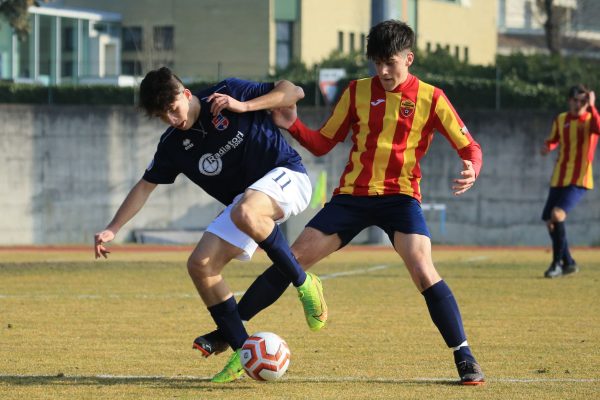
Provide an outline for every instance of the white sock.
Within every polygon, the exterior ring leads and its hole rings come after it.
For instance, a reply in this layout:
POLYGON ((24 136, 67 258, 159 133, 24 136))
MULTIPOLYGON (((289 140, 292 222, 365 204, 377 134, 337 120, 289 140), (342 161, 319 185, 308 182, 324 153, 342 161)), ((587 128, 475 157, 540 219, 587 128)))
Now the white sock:
POLYGON ((452 347, 453 351, 457 351, 458 350, 462 347, 468 347, 468 343, 466 339, 465 341, 460 344, 460 345, 456 347, 452 347))

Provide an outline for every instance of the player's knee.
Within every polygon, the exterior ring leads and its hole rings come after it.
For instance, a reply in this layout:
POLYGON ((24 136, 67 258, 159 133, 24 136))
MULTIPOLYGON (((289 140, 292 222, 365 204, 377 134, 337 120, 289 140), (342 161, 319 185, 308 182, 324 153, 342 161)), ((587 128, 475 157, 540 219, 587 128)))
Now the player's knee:
POLYGON ((565 220, 566 218, 566 212, 562 209, 558 207, 554 207, 551 211, 551 221, 554 222, 561 222, 565 220))
POLYGON ((233 222, 238 228, 244 232, 251 230, 254 223, 255 213, 249 205, 245 203, 238 203, 232 210, 230 215, 233 222))
POLYGON ((187 267, 189 275, 193 278, 202 278, 210 276, 214 274, 213 268, 212 268, 208 258, 189 257, 187 263, 187 267))

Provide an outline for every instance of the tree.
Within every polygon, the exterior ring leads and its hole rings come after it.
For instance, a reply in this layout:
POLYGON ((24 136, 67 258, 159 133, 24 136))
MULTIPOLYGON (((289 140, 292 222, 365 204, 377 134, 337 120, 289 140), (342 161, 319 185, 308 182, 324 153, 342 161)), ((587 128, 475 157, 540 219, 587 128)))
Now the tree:
POLYGON ((544 24, 545 35, 547 47, 551 54, 556 55, 561 55, 561 49, 563 30, 568 18, 569 14, 566 7, 557 4, 556 0, 537 0, 538 9, 546 16, 546 20, 544 24))
POLYGON ((10 25, 15 31, 20 41, 27 38, 30 29, 28 11, 29 6, 39 6, 39 2, 47 2, 50 0, 0 0, 0 15, 5 17, 8 21, 10 25))

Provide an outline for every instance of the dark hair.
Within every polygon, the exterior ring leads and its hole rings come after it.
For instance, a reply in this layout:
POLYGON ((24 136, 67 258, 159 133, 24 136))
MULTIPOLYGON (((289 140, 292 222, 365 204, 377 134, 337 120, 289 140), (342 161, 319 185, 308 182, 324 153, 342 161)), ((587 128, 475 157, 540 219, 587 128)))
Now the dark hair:
POLYGON ((406 23, 395 20, 388 20, 379 23, 372 27, 367 37, 367 58, 371 60, 386 60, 398 53, 407 49, 412 50, 415 42, 415 35, 413 30, 406 23))
POLYGON ((590 91, 587 87, 582 84, 578 84, 569 88, 568 93, 568 98, 573 98, 579 95, 584 93, 586 94, 590 91))
POLYGON ((149 117, 167 111, 169 107, 176 99, 179 94, 183 91, 184 87, 182 82, 167 66, 162 68, 148 72, 140 84, 140 92, 139 105, 149 117))

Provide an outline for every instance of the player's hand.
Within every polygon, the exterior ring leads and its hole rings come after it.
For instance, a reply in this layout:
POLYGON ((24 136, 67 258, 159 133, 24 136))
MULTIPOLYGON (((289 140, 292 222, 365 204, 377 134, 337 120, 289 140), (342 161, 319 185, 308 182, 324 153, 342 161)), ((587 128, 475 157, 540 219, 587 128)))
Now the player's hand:
POLYGON ((589 93, 588 91, 588 103, 590 107, 594 107, 595 105, 596 98, 595 93, 594 91, 590 91, 589 93))
POLYGON ((452 186, 452 190, 454 190, 454 195, 458 196, 462 194, 468 190, 472 187, 476 179, 475 172, 471 161, 467 160, 462 160, 463 168, 460 174, 462 178, 453 180, 454 185, 452 186))
POLYGON ((242 113, 247 111, 247 107, 246 103, 237 100, 228 95, 220 93, 214 93, 207 97, 207 101, 211 103, 210 111, 213 116, 217 116, 222 111, 226 109, 230 111, 238 113, 242 113))
POLYGON ((95 258, 97 259, 101 257, 107 258, 107 255, 111 252, 103 244, 113 240, 115 236, 114 232, 107 229, 103 231, 95 234, 94 240, 95 242, 95 258))
POLYGON ((271 115, 274 122, 279 128, 287 129, 296 121, 297 117, 297 107, 295 103, 294 105, 287 107, 280 108, 276 108, 271 110, 271 115))

